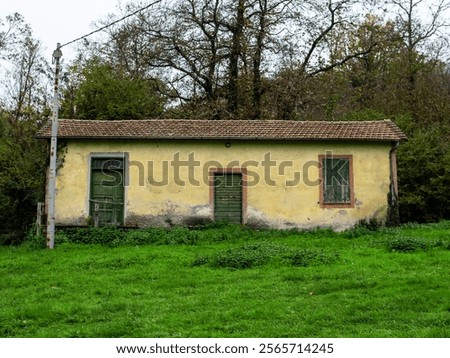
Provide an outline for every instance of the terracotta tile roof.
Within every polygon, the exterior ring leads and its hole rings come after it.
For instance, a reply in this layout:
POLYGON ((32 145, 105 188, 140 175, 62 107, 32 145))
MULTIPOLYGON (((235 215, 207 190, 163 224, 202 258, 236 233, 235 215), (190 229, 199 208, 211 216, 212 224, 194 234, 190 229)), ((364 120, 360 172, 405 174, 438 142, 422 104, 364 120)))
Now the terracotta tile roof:
MULTIPOLYGON (((196 139, 273 140, 341 140, 376 141, 403 141, 407 139, 406 135, 390 120, 374 121, 321 121, 243 120, 122 120, 118 121, 98 120, 80 120, 64 119, 59 121, 58 137, 63 138, 94 139, 153 139, 176 140, 196 139)), ((38 132, 37 138, 49 138, 51 134, 51 127, 49 123, 38 132)))

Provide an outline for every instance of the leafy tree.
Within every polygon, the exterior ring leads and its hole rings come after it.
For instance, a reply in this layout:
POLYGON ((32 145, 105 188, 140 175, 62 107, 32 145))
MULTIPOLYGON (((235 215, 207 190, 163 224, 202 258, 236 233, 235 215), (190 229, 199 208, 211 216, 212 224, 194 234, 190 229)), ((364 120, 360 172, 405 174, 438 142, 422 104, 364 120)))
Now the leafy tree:
POLYGON ((399 191, 400 203, 400 217, 403 222, 413 221, 422 222, 436 221, 443 218, 450 218, 450 178, 450 146, 448 140, 450 136, 450 126, 431 125, 427 130, 416 129, 412 134, 408 142, 400 146, 398 156, 399 191))
POLYGON ((0 115, 0 234, 0 244, 18 243, 22 241, 26 232, 36 215, 36 205, 38 201, 43 201, 44 196, 47 150, 45 143, 34 138, 38 128, 39 116, 29 115, 29 120, 13 121, 14 115, 3 111, 0 115))
POLYGON ((21 15, 15 14, 6 17, 5 21, 0 21, 0 59, 6 63, 1 81, 2 87, 0 105, 0 243, 17 243, 23 240, 26 231, 35 217, 37 202, 44 200, 46 158, 47 154, 45 143, 34 138, 37 131, 49 116, 48 99, 49 67, 42 55, 40 43, 34 39, 32 31, 21 15))
POLYGON ((163 102, 149 82, 139 78, 133 78, 123 73, 119 72, 111 66, 96 59, 86 62, 86 64, 81 69, 80 76, 66 80, 66 85, 63 94, 63 99, 61 113, 60 117, 67 117, 85 119, 106 119, 108 120, 129 119, 157 118, 161 115, 163 108, 163 102))
MULTIPOLYGON (((23 16, 18 13, 14 13, 14 14, 6 16, 4 20, 0 18, 0 50, 3 52, 10 49, 12 45, 16 42, 22 32, 30 32, 30 27, 24 21, 23 16)), ((4 58, 4 52, 0 57, 0 58, 4 58)))

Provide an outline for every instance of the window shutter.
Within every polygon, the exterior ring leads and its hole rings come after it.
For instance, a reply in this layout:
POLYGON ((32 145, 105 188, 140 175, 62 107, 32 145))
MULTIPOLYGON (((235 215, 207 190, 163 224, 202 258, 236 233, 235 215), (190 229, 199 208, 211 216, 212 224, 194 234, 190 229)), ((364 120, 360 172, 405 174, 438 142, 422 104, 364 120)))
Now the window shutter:
POLYGON ((349 169, 349 160, 341 158, 325 158, 322 160, 323 180, 324 203, 350 203, 350 183, 349 178, 350 174, 349 169))

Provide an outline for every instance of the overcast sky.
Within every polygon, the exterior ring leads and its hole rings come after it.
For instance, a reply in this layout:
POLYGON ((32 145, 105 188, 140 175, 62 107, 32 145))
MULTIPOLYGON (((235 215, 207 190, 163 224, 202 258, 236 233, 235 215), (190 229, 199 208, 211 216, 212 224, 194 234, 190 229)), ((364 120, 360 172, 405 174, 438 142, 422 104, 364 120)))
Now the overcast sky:
MULTIPOLYGON (((4 19, 7 15, 17 12, 24 16, 25 20, 31 27, 34 33, 34 37, 40 40, 44 48, 44 54, 47 60, 51 62, 51 56, 58 42, 63 44, 88 33, 95 29, 92 24, 100 19, 104 18, 109 14, 119 14, 119 0, 0 0, 0 18, 4 19)), ((75 45, 71 45, 63 49, 63 55, 66 60, 70 60, 74 55, 75 45)))

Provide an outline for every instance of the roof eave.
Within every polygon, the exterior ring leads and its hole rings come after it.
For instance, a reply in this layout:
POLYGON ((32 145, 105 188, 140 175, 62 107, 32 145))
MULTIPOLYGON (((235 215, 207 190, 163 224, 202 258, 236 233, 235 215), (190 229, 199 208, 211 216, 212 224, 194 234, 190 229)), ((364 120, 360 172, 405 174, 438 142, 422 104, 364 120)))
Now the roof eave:
MULTIPOLYGON (((65 136, 59 135, 58 139, 85 140, 155 140, 160 141, 164 140, 168 141, 177 140, 212 140, 216 141, 220 140, 247 141, 319 141, 346 141, 369 142, 406 142, 408 138, 350 138, 352 137, 344 138, 282 138, 268 137, 264 138, 256 137, 250 137, 246 138, 238 137, 148 137, 126 136, 65 136)), ((50 139, 52 136, 36 136, 37 139, 50 139)))

